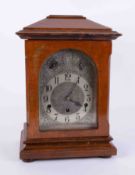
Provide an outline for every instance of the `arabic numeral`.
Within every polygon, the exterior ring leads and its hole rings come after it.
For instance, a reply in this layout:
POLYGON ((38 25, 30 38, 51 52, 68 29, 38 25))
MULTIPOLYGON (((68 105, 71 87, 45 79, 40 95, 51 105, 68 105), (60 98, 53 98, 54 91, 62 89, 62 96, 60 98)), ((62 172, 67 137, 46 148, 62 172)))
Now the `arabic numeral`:
POLYGON ((78 113, 76 113, 76 120, 80 120, 80 114, 78 113))
POLYGON ((91 96, 89 95, 87 95, 87 102, 90 102, 91 100, 91 96))
POLYGON ((52 85, 48 85, 47 84, 46 89, 47 92, 52 90, 52 85))
POLYGON ((58 113, 53 114, 55 115, 54 121, 55 120, 56 121, 58 117, 58 113))
POLYGON ((66 115, 65 119, 65 123, 69 123, 70 120, 68 115, 67 117, 66 115))
POLYGON ((84 84, 84 90, 87 91, 88 91, 89 85, 88 84, 84 84))
POLYGON ((71 73, 67 73, 69 72, 65 73, 65 80, 66 80, 70 81, 71 79, 71 73))
POLYGON ((59 77, 56 76, 54 82, 55 80, 55 84, 59 84, 59 77))

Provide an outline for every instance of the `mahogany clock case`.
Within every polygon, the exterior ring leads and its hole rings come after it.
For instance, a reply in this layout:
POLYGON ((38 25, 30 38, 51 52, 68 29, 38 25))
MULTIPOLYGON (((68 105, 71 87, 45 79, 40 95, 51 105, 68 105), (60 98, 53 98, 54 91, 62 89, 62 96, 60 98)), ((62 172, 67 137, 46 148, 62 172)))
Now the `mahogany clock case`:
POLYGON ((109 86, 110 64, 110 58, 112 50, 112 39, 116 39, 120 34, 111 30, 111 29, 88 20, 84 17, 78 16, 51 16, 46 19, 25 28, 21 31, 17 33, 21 38, 25 39, 25 46, 26 78, 27 107, 27 121, 24 126, 21 136, 20 153, 20 158, 25 161, 28 161, 42 159, 67 158, 80 157, 96 157, 94 156, 108 157, 116 154, 116 149, 110 141, 112 140, 109 134, 109 86), (49 56, 63 49, 72 49, 81 51, 90 57, 96 66, 97 72, 97 114, 98 126, 95 128, 71 130, 55 130, 41 131, 39 127, 39 75, 42 66, 49 56))

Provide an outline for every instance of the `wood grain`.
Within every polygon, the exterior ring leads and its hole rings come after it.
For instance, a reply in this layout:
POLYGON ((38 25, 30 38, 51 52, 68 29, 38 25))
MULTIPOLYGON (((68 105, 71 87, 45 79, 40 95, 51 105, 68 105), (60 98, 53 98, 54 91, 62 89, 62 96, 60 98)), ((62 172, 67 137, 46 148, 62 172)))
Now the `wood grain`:
POLYGON ((116 148, 110 143, 112 140, 109 133, 109 92, 110 70, 110 60, 112 49, 112 44, 111 40, 117 38, 121 34, 113 32, 110 28, 88 21, 84 17, 78 16, 49 16, 47 20, 52 20, 51 24, 48 22, 48 26, 44 26, 47 24, 46 20, 44 20, 34 24, 27 27, 22 31, 17 33, 21 38, 25 38, 25 48, 26 74, 26 83, 27 105, 27 121, 25 125, 21 135, 20 152, 20 158, 25 161, 29 161, 33 160, 44 159, 84 157, 96 157, 94 156, 108 157, 116 154, 116 148), (69 49, 69 48, 77 50, 83 52, 91 58, 95 64, 97 69, 98 80, 97 89, 97 111, 98 127, 94 129, 72 130, 66 130, 46 131, 44 132, 39 130, 39 89, 38 85, 39 81, 39 75, 41 67, 46 60, 52 55, 62 49, 69 49), (78 20, 78 25, 76 22, 74 25, 77 30, 73 32, 73 26, 71 26, 72 20, 78 20), (63 24, 59 30, 56 24, 60 19, 63 24), (47 34, 46 28, 50 28, 49 29, 47 34), (82 25, 85 23, 90 23, 86 25, 82 25), (87 32, 91 32, 89 36, 87 32), (67 24, 69 26, 67 31, 67 24), (69 19, 69 25, 67 22, 69 19), (77 25, 79 26, 77 29, 77 25), (54 33, 52 34, 52 30, 54 33))
POLYGON ((17 35, 24 39, 40 39, 57 40, 55 39, 62 40, 66 40, 64 39, 73 40, 110 40, 115 39, 120 36, 121 36, 121 34, 115 31, 114 31, 110 28, 95 22, 91 20, 86 19, 84 16, 80 16, 62 15, 51 15, 46 18, 28 26, 24 27, 23 30, 17 32, 17 35))
POLYGON ((59 141, 55 142, 51 142, 43 141, 43 139, 36 141, 38 142, 25 143, 26 139, 26 133, 25 135, 26 129, 26 127, 24 127, 24 129, 21 134, 20 154, 20 158, 24 161, 28 162, 36 160, 51 159, 56 159, 75 158, 79 158, 98 157, 102 157, 107 158, 113 155, 116 155, 117 151, 113 144, 112 143, 108 143, 113 139, 110 137, 96 137, 90 138, 86 140, 71 140, 63 142, 59 141))

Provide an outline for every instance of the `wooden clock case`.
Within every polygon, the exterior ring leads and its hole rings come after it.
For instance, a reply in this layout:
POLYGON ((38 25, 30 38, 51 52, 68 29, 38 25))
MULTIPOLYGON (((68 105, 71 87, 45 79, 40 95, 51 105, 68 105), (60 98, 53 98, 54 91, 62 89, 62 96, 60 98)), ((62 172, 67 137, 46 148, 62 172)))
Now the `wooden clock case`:
POLYGON ((112 138, 109 134, 109 85, 110 63, 110 58, 112 50, 112 44, 111 40, 115 39, 121 35, 110 28, 104 26, 89 20, 82 16, 63 16, 50 15, 47 18, 26 27, 16 33, 23 39, 25 39, 25 50, 26 72, 26 82, 27 104, 27 121, 24 125, 24 128, 21 134, 20 153, 20 158, 25 161, 29 161, 41 159, 71 158, 78 157, 93 157, 97 156, 104 157, 109 157, 116 154, 116 149, 111 142, 112 138), (70 48, 82 51, 90 57, 96 65, 98 78, 97 91, 97 109, 98 127, 94 129, 75 130, 49 131, 44 132, 39 130, 39 98, 38 89, 39 75, 42 64, 49 56, 58 51, 66 48, 70 48))

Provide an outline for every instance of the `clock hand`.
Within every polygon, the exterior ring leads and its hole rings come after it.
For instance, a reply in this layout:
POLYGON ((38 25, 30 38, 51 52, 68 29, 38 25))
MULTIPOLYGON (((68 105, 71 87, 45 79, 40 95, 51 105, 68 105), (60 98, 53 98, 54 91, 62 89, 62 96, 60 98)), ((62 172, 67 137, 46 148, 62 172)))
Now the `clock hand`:
POLYGON ((82 106, 80 103, 80 102, 75 101, 71 99, 68 100, 73 103, 77 106, 82 106))
POLYGON ((76 87, 78 80, 77 80, 75 84, 74 83, 69 93, 67 94, 65 98, 66 100, 69 99, 69 98, 73 92, 76 87))

